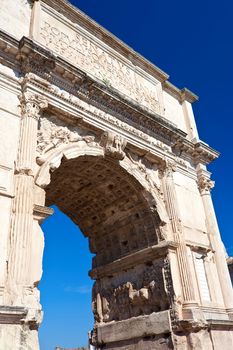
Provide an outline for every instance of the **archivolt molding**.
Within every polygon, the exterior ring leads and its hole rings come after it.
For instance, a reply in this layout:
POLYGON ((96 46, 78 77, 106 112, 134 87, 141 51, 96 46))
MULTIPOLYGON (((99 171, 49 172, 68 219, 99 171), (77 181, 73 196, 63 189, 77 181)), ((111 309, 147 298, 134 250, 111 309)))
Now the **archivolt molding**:
MULTIPOLYGON (((44 156, 37 159, 40 164, 35 180, 36 184, 44 189, 50 183, 51 177, 51 172, 55 171, 60 165, 63 159, 70 160, 81 156, 110 157, 106 155, 104 147, 101 147, 98 142, 87 143, 85 140, 81 140, 75 142, 65 143, 57 148, 50 149, 44 156)), ((132 161, 136 156, 134 155, 129 158, 129 152, 121 161, 113 156, 114 161, 113 166, 120 167, 133 177, 142 187, 144 189, 143 194, 146 199, 150 204, 149 206, 151 211, 157 212, 159 216, 162 227, 168 222, 168 218, 159 184, 156 185, 156 181, 159 183, 159 179, 156 180, 156 175, 155 170, 151 169, 147 169, 145 165, 142 166, 142 161, 137 162, 136 160, 132 161), (152 171, 154 171, 155 178, 152 181, 152 171)), ((160 235, 165 236, 165 231, 160 235)))
POLYGON ((82 156, 97 156, 104 157, 104 151, 101 147, 95 146, 92 147, 87 145, 85 141, 81 141, 73 144, 69 144, 59 148, 53 150, 43 157, 38 157, 38 162, 40 163, 40 167, 36 176, 36 180, 35 181, 38 186, 45 188, 50 182, 50 172, 52 172, 60 166, 62 159, 70 160, 82 156))

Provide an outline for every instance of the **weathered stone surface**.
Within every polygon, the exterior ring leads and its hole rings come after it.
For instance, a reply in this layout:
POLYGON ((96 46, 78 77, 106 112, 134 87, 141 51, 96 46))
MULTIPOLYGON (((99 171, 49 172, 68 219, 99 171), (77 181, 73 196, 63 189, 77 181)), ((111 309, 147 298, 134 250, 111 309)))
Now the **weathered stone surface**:
POLYGON ((156 335, 152 336, 148 336, 131 340, 127 340, 115 343, 109 343, 109 344, 98 347, 97 348, 98 350, 102 349, 115 350, 147 350, 164 350, 173 349, 173 346, 171 336, 168 334, 161 334, 163 335, 156 336, 156 335))
POLYGON ((134 317, 129 320, 110 323, 106 325, 99 325, 97 328, 97 338, 99 343, 108 343, 141 337, 162 334, 171 332, 171 327, 169 313, 168 311, 162 311, 164 312, 152 313, 151 315, 147 316, 134 317))
POLYGON ((232 332, 231 332, 224 330, 213 330, 212 332, 211 330, 211 335, 214 348, 219 349, 225 349, 229 350, 233 348, 233 337, 232 332))
POLYGON ((232 287, 225 259, 225 252, 218 228, 210 193, 214 184, 206 168, 207 164, 218 156, 217 152, 199 140, 191 105, 198 97, 186 89, 180 90, 167 81, 167 75, 114 37, 64 0, 16 1, 3 1, 0 38, 0 214, 0 305, 0 349, 39 349, 38 328, 42 320, 42 310, 38 286, 41 278, 44 241, 40 225, 53 211, 47 206, 55 204, 79 226, 89 241, 90 251, 94 254, 92 270, 88 273, 95 280, 92 301, 95 324, 91 340, 97 349, 128 350, 177 349, 232 349, 232 330, 233 304, 232 287))

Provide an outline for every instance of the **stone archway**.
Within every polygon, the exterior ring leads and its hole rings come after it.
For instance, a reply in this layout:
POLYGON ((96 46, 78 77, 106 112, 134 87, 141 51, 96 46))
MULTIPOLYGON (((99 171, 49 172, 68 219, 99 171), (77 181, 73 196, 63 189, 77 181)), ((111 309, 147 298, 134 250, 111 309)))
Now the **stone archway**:
MULTIPOLYGON (((170 304, 168 288, 164 270, 166 266, 167 247, 161 248, 165 239, 166 225, 168 218, 164 204, 155 186, 151 186, 149 174, 142 165, 138 167, 137 163, 121 149, 117 158, 114 153, 106 152, 102 142, 90 144, 86 141, 80 140, 76 143, 62 144, 57 148, 50 150, 37 160, 41 165, 36 178, 36 185, 46 194, 45 205, 55 204, 79 226, 84 234, 89 240, 90 251, 95 254, 90 275, 96 281, 93 290, 93 309, 95 320, 95 326, 93 336, 93 341, 98 348, 103 343, 108 343, 109 331, 117 336, 111 340, 117 342, 116 347, 120 346, 121 342, 135 337, 132 324, 132 335, 121 334, 117 330, 109 330, 113 325, 122 327, 121 322, 126 322, 126 328, 130 319, 134 323, 150 324, 149 328, 143 326, 137 337, 154 335, 158 333, 156 326, 160 318, 165 321, 165 326, 159 333, 169 333, 169 311, 170 304), (155 311, 157 314, 154 321, 155 311)), ((114 134, 105 132, 108 138, 115 138, 114 134)))
POLYGON ((38 286, 42 272, 43 236, 40 224, 53 211, 46 205, 55 202, 79 224, 90 241, 90 248, 96 255, 90 275, 96 281, 93 293, 93 307, 96 321, 93 336, 97 349, 120 350, 137 350, 168 349, 172 345, 173 349, 188 348, 198 349, 201 343, 205 349, 225 348, 232 349, 232 328, 233 300, 232 287, 210 193, 213 183, 205 166, 218 157, 218 153, 199 139, 191 105, 198 97, 186 88, 180 90, 167 80, 169 76, 146 60, 64 0, 47 0, 33 1, 30 7, 21 2, 18 13, 25 13, 25 26, 18 26, 19 17, 13 15, 11 1, 5 1, 9 9, 9 18, 0 34, 1 78, 1 154, 5 153, 0 162, 1 237, 0 256, 0 349, 39 350, 38 330, 42 317, 38 286), (108 249, 103 249, 103 235, 108 249), (80 198, 76 198, 74 191, 80 192, 80 198))
POLYGON ((155 189, 149 189, 149 183, 145 176, 125 154, 122 161, 105 154, 104 148, 98 145, 88 145, 82 141, 74 144, 65 145, 51 152, 46 160, 41 158, 43 164, 37 176, 36 183, 44 189, 46 194, 45 202, 47 206, 55 204, 79 226, 84 234, 89 240, 90 251, 95 254, 90 275, 96 281, 93 290, 93 309, 95 321, 93 341, 98 348, 102 347, 104 343, 108 343, 109 331, 112 335, 111 342, 116 342, 115 347, 122 346, 122 341, 130 339, 130 336, 110 328, 114 326, 122 328, 122 322, 126 322, 125 327, 131 322, 132 338, 135 338, 134 324, 147 322, 147 326, 136 332, 138 341, 143 342, 142 337, 149 336, 157 334, 156 323, 164 321, 166 326, 158 331, 164 335, 167 344, 169 336, 169 312, 170 302, 165 272, 166 249, 156 249, 152 252, 153 247, 158 247, 159 242, 163 242, 166 223, 164 220, 168 221, 165 208, 155 189), (157 316, 153 319, 156 311, 157 316))

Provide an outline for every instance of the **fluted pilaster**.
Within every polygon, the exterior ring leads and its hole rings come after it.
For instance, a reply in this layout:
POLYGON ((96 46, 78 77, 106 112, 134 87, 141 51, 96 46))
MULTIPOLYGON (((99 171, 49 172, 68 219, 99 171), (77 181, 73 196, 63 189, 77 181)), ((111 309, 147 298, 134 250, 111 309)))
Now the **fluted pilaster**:
POLYGON ((40 113, 47 105, 46 100, 40 96, 29 92, 25 92, 19 97, 21 104, 21 120, 20 139, 18 153, 18 157, 16 165, 15 180, 15 196, 13 202, 13 210, 10 235, 10 247, 8 269, 8 277, 13 284, 26 285, 29 283, 30 279, 29 273, 30 265, 30 256, 31 240, 33 221, 33 191, 34 181, 33 174, 35 165, 38 121, 40 113))
POLYGON ((198 185, 200 193, 202 199, 205 212, 206 220, 207 230, 209 237, 210 243, 215 253, 215 258, 218 275, 226 309, 228 309, 231 314, 233 314, 233 291, 229 273, 227 265, 226 258, 225 250, 220 234, 213 204, 210 191, 214 187, 214 183, 209 177, 209 173, 203 170, 198 170, 198 185))
POLYGON ((167 167, 163 172, 163 179, 164 195, 166 203, 168 213, 170 220, 171 225, 173 232, 174 239, 178 244, 177 252, 177 256, 179 268, 182 287, 183 295, 183 299, 184 305, 186 304, 190 306, 195 304, 195 297, 191 275, 189 267, 189 263, 187 254, 187 250, 183 233, 182 226, 179 214, 178 205, 178 200, 177 202, 175 187, 173 179, 173 172, 177 170, 174 163, 167 163, 167 167))

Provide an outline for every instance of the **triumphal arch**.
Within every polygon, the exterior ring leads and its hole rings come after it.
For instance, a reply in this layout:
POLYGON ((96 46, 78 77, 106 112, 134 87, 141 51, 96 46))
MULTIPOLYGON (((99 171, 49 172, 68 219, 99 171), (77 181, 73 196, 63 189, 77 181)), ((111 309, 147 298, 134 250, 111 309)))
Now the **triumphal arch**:
POLYGON ((42 275, 43 235, 40 225, 52 212, 51 205, 55 204, 79 226, 89 241, 90 250, 94 255, 90 276, 95 281, 93 289, 93 310, 95 321, 92 337, 96 349, 121 350, 184 349, 233 349, 233 297, 224 248, 220 236, 210 193, 213 183, 205 166, 218 157, 218 153, 199 139, 191 105, 198 97, 187 89, 179 89, 168 81, 168 75, 142 57, 65 0, 1 0, 0 65, 0 228, 0 350, 39 350, 38 330, 42 317, 38 286, 42 275))

